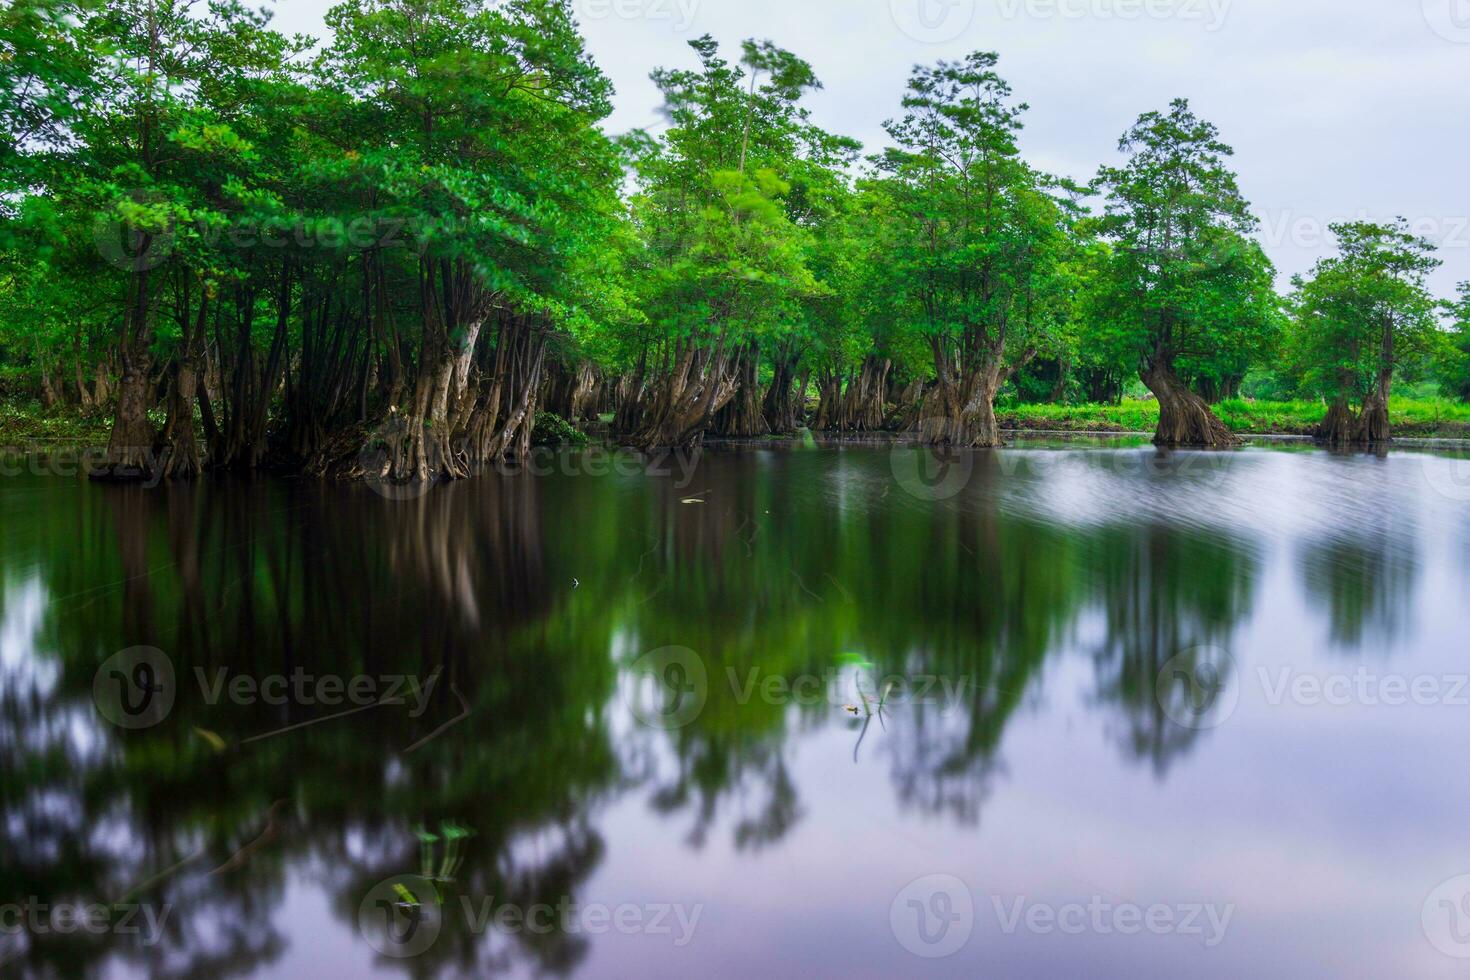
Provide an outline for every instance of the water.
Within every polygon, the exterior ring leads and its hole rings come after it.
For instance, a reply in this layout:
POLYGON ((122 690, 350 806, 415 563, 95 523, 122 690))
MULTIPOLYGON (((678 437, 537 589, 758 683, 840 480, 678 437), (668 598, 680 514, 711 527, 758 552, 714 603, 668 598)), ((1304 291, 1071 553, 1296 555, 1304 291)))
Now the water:
POLYGON ((1461 977, 1470 948, 1470 783, 1459 755, 1470 728, 1470 512, 1461 461, 1413 453, 1341 458, 1295 446, 1172 456, 1121 443, 1025 445, 929 474, 917 449, 815 446, 706 454, 693 472, 656 475, 566 459, 545 476, 496 476, 397 501, 357 488, 258 480, 181 489, 101 488, 64 476, 19 475, 0 482, 0 955, 5 976, 388 976, 1461 977), (94 905, 100 918, 63 934, 56 911, 94 905))

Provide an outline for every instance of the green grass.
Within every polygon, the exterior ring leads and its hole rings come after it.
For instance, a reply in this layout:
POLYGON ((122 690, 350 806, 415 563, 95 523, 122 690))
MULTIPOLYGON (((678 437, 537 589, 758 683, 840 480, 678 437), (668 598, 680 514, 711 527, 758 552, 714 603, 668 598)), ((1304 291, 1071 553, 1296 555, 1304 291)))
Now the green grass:
MULTIPOLYGON (((1045 404, 997 407, 1002 428, 1025 431, 1050 430, 1060 431, 1147 432, 1154 430, 1158 419, 1158 405, 1153 400, 1125 400, 1122 404, 1066 406, 1045 404)), ((1313 401, 1249 401, 1235 398, 1215 406, 1215 412, 1228 427, 1241 434, 1309 435, 1325 416, 1326 406, 1313 401)), ((1450 400, 1394 398, 1390 406, 1391 422, 1398 436, 1470 438, 1470 405, 1450 400)))
MULTIPOLYGON (((1152 432, 1159 416, 1156 401, 1129 398, 1119 405, 1001 405, 997 410, 1002 428, 1021 431, 1097 432, 1152 432)), ((104 416, 82 416, 73 409, 42 410, 37 404, 0 404, 0 446, 17 447, 28 445, 65 444, 106 445, 112 419, 104 416)), ((1315 401, 1249 401, 1236 398, 1215 406, 1215 413, 1237 433, 1309 435, 1325 415, 1325 406, 1315 401)), ((1395 434, 1404 437, 1470 439, 1470 404, 1439 398, 1394 398, 1389 411, 1395 434)), ((537 417, 539 442, 579 444, 585 437, 564 425, 549 425, 553 420, 537 417)))
POLYGON ((111 427, 111 418, 104 416, 84 416, 73 409, 42 410, 37 404, 12 404, 0 403, 0 445, 18 447, 28 444, 67 444, 106 445, 111 427))

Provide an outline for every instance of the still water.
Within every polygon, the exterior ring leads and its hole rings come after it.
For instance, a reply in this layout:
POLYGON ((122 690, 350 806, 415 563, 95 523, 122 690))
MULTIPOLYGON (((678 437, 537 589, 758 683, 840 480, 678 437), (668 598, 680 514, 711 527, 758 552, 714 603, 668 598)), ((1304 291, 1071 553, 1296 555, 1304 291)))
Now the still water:
POLYGON ((197 488, 101 488, 71 477, 23 474, 0 485, 0 975, 330 978, 378 976, 777 977, 1458 977, 1470 966, 1470 787, 1462 752, 1470 731, 1470 495, 1461 461, 1410 452, 1342 458, 1295 446, 1167 456, 1137 444, 1029 444, 930 471, 916 449, 817 445, 706 453, 694 469, 644 472, 566 457, 542 475, 497 475, 412 497, 304 482, 209 482, 197 488))

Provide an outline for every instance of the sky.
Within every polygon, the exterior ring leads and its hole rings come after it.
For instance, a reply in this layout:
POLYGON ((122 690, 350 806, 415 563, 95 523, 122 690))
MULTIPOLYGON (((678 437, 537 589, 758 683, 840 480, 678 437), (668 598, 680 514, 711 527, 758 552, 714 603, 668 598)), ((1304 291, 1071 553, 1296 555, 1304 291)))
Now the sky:
MULTIPOLYGON (((1233 165, 1262 225, 1259 237, 1284 280, 1333 250, 1327 225, 1340 220, 1406 218, 1440 247, 1444 265, 1432 282, 1442 296, 1470 277, 1470 0, 573 0, 589 49, 618 92, 608 132, 659 126, 659 95, 647 76, 654 66, 694 67, 688 41, 710 33, 735 61, 744 38, 769 39, 810 61, 825 87, 807 98, 816 123, 877 148, 884 144, 883 121, 899 114, 899 101, 912 66, 984 50, 1000 53, 1000 72, 1029 106, 1021 147, 1034 166, 1085 181, 1105 162, 1117 161, 1116 140, 1140 114, 1182 96, 1237 150, 1233 165)), ((275 6, 278 29, 322 35, 330 0, 281 0, 275 6)))

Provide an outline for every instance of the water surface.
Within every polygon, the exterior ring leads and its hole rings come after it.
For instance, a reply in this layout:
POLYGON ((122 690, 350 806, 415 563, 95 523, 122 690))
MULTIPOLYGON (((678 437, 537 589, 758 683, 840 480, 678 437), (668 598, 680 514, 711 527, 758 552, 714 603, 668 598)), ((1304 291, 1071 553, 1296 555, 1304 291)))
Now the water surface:
POLYGON ((1 972, 30 976, 686 976, 1221 977, 1463 976, 1469 950, 1470 790, 1459 753, 1470 730, 1470 517, 1460 461, 1414 453, 1340 457, 1295 446, 1179 456, 1121 443, 1024 445, 928 474, 918 449, 821 445, 706 453, 692 471, 635 472, 562 460, 548 475, 495 475, 400 501, 357 487, 266 480, 156 489, 96 487, 71 477, 22 474, 0 483, 0 903, 166 910, 155 937, 121 929, 0 933, 1 972), (173 704, 126 714, 139 656, 167 658, 173 704), (325 677, 380 703, 300 694, 325 677), (1139 928, 1126 909, 1161 917, 1139 928))

